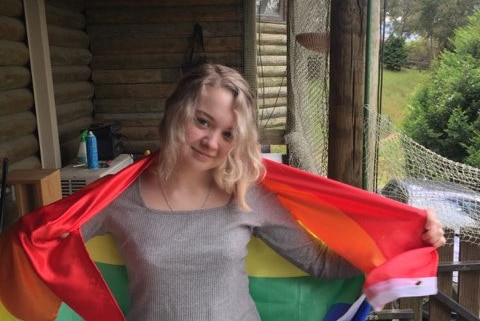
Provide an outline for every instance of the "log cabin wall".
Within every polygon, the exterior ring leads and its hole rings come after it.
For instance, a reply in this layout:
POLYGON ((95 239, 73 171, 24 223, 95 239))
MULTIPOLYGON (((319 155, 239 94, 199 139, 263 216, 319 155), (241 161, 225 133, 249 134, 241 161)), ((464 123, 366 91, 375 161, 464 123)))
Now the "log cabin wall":
POLYGON ((10 162, 10 169, 21 168, 40 168, 41 164, 38 153, 39 147, 36 131, 36 120, 31 80, 30 62, 25 23, 23 5, 22 0, 2 0, 0 7, 0 159, 8 158, 10 162))
POLYGON ((262 143, 269 144, 284 144, 283 136, 286 128, 287 112, 287 30, 285 22, 257 22, 257 29, 257 102, 259 113, 259 124, 262 134, 262 143))
POLYGON ((240 0, 139 0, 86 0, 87 32, 90 38, 93 57, 91 65, 93 82, 95 87, 94 104, 95 122, 114 123, 121 125, 121 134, 124 138, 125 151, 129 153, 142 153, 147 149, 153 150, 157 147, 158 133, 158 126, 163 113, 164 101, 173 90, 181 75, 181 66, 188 57, 194 23, 198 23, 202 26, 206 53, 208 62, 224 64, 235 68, 242 72, 243 66, 243 21, 244 3, 240 0))
POLYGON ((85 0, 45 0, 45 6, 54 92, 62 163, 63 167, 75 160, 78 151, 81 130, 88 128, 94 122, 93 115, 93 102, 94 86, 91 80, 91 71, 90 66, 92 55, 89 48, 90 44, 89 37, 86 32, 85 0))

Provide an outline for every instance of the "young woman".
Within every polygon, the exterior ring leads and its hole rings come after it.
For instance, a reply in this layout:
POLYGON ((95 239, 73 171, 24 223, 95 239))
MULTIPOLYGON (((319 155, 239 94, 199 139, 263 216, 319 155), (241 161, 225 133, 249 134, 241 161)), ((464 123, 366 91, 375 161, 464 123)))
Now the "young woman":
MULTIPOLYGON (((131 321, 241 321, 259 321, 260 317, 249 292, 249 282, 245 266, 248 244, 252 236, 259 237, 274 250, 305 271, 319 278, 333 278, 360 275, 360 271, 304 231, 275 195, 264 186, 262 179, 272 174, 266 171, 262 162, 255 123, 255 100, 248 84, 238 72, 225 66, 206 64, 193 70, 183 78, 167 101, 164 118, 160 126, 160 145, 158 151, 110 177, 105 177, 64 199, 24 216, 17 224, 0 235, 0 257, 2 262, 8 262, 9 269, 0 269, 0 301, 11 314, 26 320, 55 320, 61 301, 65 302, 87 320, 124 320, 123 315, 86 250, 85 242, 96 235, 112 234, 126 266, 129 282, 130 308, 126 318, 131 321), (21 290, 27 283, 28 291, 21 290)), ((425 216, 418 215, 419 226, 412 233, 437 248, 445 243, 442 229, 433 212, 429 212, 424 228, 425 216)))
MULTIPOLYGON (((147 321, 166 320, 222 321, 227 320, 260 321, 259 316, 250 295, 244 260, 247 254, 247 245, 253 235, 259 237, 280 254, 314 276, 322 278, 350 277, 361 273, 320 243, 312 240, 298 225, 273 195, 257 183, 264 173, 254 120, 254 98, 247 83, 238 72, 224 66, 207 64, 190 72, 180 83, 166 103, 165 115, 160 127, 160 146, 157 159, 129 188, 82 228, 84 239, 108 232, 114 235, 128 271, 131 305, 127 319, 147 321)), ((443 231, 433 218, 428 224, 436 225, 426 234, 432 244, 442 245, 443 231)))

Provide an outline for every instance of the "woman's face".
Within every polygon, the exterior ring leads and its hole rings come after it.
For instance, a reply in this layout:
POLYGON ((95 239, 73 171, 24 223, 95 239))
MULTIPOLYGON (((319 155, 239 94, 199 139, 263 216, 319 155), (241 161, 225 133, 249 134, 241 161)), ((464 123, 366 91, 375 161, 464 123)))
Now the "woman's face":
POLYGON ((233 96, 231 92, 223 88, 211 87, 206 87, 200 98, 194 114, 194 119, 188 123, 185 133, 185 144, 182 145, 179 155, 179 160, 183 165, 188 165, 190 169, 197 169, 201 171, 207 171, 216 168, 224 162, 228 154, 235 145, 235 140, 234 133, 236 124, 235 117, 233 110, 233 96))

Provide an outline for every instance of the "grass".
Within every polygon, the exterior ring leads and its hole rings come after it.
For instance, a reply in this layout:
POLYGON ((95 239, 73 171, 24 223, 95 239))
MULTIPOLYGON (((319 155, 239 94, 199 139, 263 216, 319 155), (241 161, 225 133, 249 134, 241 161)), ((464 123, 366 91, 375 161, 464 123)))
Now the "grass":
MULTIPOLYGON (((384 70, 383 77, 381 113, 389 117, 392 123, 395 127, 399 128, 407 112, 407 108, 417 88, 429 75, 429 71, 420 71, 412 69, 407 69, 399 72, 384 70)), ((381 143, 378 167, 377 180, 377 187, 381 188, 388 180, 392 178, 392 174, 401 168, 404 160, 403 149, 398 144, 398 140, 392 136, 385 140, 381 143)))
POLYGON ((405 69, 399 72, 384 70, 383 75, 382 100, 381 113, 388 116, 395 126, 399 126, 406 114, 407 107, 416 89, 421 82, 429 76, 428 71, 420 71, 413 69, 405 69))

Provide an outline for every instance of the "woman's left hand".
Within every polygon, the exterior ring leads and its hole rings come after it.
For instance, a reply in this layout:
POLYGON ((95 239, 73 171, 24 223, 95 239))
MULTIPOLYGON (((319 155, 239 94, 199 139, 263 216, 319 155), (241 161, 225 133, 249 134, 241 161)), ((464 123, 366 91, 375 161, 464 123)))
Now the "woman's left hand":
POLYGON ((444 230, 443 230, 441 222, 437 219, 435 211, 432 209, 427 209, 427 220, 425 226, 425 230, 421 238, 426 242, 437 248, 441 246, 445 245, 446 241, 444 234, 444 230))

